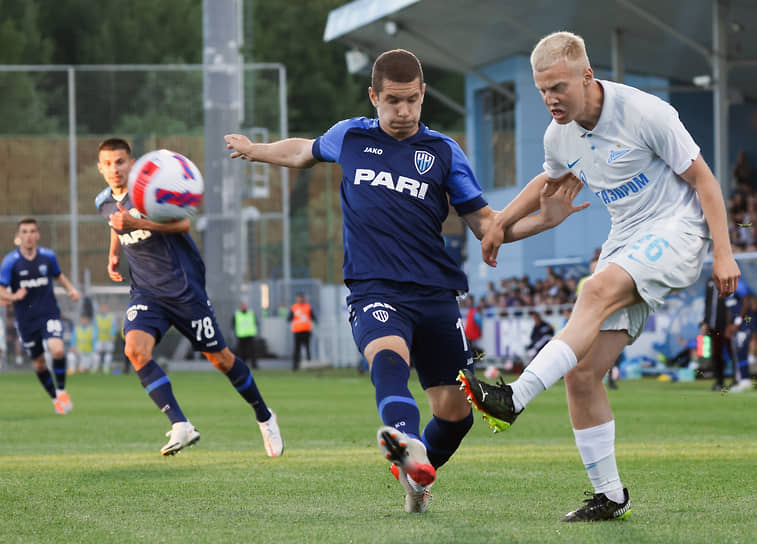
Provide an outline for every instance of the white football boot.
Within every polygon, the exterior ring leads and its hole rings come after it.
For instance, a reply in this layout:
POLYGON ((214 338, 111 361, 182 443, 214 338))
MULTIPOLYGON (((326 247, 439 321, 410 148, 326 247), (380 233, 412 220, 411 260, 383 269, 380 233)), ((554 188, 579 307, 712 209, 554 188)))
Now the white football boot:
POLYGON ((423 513, 427 511, 432 498, 430 491, 431 484, 424 486, 416 483, 406 474, 404 470, 398 468, 396 476, 398 480, 402 485, 405 490, 405 504, 404 508, 407 513, 423 513))
POLYGON ((276 457, 281 456, 284 450, 284 443, 277 421, 277 417, 273 410, 269 409, 271 416, 266 422, 258 422, 263 440, 266 452, 269 457, 276 457))
POLYGON ((378 429, 377 436, 378 445, 385 458, 392 462, 392 472, 405 489, 405 511, 409 513, 422 513, 427 511, 431 499, 430 488, 436 478, 436 471, 430 463, 425 446, 420 440, 414 439, 392 427, 383 426, 378 429))
POLYGON ((432 484, 436 477, 436 473, 427 456, 425 445, 419 440, 412 438, 391 426, 383 426, 378 429, 377 438, 378 444, 385 458, 403 470, 418 484, 425 486, 432 484))
POLYGON ((178 454, 184 448, 192 445, 200 440, 200 434, 189 421, 173 423, 171 430, 166 433, 166 436, 169 437, 168 443, 160 450, 161 455, 166 456, 178 454))
POLYGON ((57 389, 56 392, 56 397, 60 402, 63 408, 65 413, 67 413, 73 410, 73 404, 70 396, 65 390, 57 389))

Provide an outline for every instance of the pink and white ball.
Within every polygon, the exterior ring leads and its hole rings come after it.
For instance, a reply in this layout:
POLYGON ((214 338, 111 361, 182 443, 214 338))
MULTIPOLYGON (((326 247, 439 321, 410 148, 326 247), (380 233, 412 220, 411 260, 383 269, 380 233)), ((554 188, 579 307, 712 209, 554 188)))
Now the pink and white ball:
POLYGON ((500 372, 498 368, 496 366, 492 365, 487 365, 484 371, 484 375, 487 379, 491 380, 496 379, 499 375, 500 377, 500 372))
POLYGON ((202 174, 194 163, 184 155, 164 149, 149 152, 139 158, 131 169, 128 180, 128 189, 132 203, 138 211, 152 221, 161 222, 183 219, 193 216, 202 202, 204 194, 204 182, 202 174))

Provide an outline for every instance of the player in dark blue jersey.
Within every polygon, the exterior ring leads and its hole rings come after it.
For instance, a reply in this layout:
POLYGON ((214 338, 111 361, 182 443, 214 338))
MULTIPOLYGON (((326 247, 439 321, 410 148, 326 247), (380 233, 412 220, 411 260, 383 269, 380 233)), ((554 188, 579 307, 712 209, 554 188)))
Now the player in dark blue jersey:
MULTIPOLYGON (((455 141, 419 122, 425 89, 420 61, 409 51, 395 50, 382 54, 374 63, 369 97, 377 112, 378 119, 359 118, 341 121, 316 140, 293 138, 269 144, 253 144, 247 137, 234 133, 224 137, 232 157, 298 168, 310 167, 321 161, 338 162, 342 168, 341 201, 343 217, 344 279, 350 291, 348 301, 354 340, 369 365, 379 414, 384 424, 376 433, 380 448, 406 492, 406 512, 423 512, 428 508, 429 490, 438 469, 453 455, 474 421, 465 394, 457 389, 456 375, 473 361, 455 296, 468 288, 466 275, 445 251, 441 230, 451 203, 480 240, 494 214, 485 201, 465 155, 455 141), (420 411, 408 388, 411 356, 434 415, 420 433, 420 411)), ((582 184, 576 180, 550 196, 543 192, 543 212, 526 218, 510 227, 505 238, 512 241, 544 230, 578 209, 571 202, 582 184)))
POLYGON ((124 281, 119 269, 121 252, 127 256, 131 281, 131 298, 124 323, 125 341, 125 354, 135 369, 145 390, 162 412, 166 414, 172 424, 168 442, 161 450, 161 455, 173 455, 200 440, 200 434, 185 417, 172 391, 171 381, 152 357, 153 348, 172 325, 192 342, 193 348, 202 352, 217 369, 224 373, 238 392, 254 408, 268 456, 275 457, 282 455, 284 445, 274 412, 267 407, 247 365, 232 353, 226 345, 205 289, 205 267, 198 250, 188 233, 190 226, 189 219, 164 223, 157 223, 144 218, 131 203, 127 188, 128 173, 134 162, 129 144, 121 139, 113 138, 104 141, 98 149, 98 169, 109 185, 97 197, 95 202, 99 212, 110 224, 110 244, 108 272, 112 281, 124 281))
POLYGON ((66 370, 66 360, 63 339, 63 328, 59 308, 53 292, 53 281, 58 279, 74 302, 80 298, 80 293, 61 271, 54 251, 38 245, 40 233, 35 219, 28 217, 20 220, 17 225, 18 248, 6 255, 0 267, 0 297, 6 302, 13 302, 17 330, 25 350, 33 362, 38 378, 51 398, 56 412, 62 415, 74 409, 70 396, 65 390, 66 370), (54 380, 47 366, 44 355, 45 342, 52 359, 54 380))

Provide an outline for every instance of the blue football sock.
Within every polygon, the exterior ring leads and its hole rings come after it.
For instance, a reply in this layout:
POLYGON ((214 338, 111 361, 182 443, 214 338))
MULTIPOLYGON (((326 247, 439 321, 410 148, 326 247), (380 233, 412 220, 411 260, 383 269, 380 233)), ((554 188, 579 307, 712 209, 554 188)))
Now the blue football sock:
POLYGON ((53 378, 51 374, 46 367, 42 372, 37 372, 37 376, 43 387, 48 393, 52 399, 56 399, 56 393, 55 388, 53 382, 53 378))
POLYGON ((160 410, 168 417, 172 424, 179 422, 188 421, 182 412, 173 394, 170 380, 159 365, 152 360, 136 372, 145 390, 160 410))
POLYGON ((227 377, 238 392, 252 407, 256 414, 256 419, 260 422, 266 421, 272 416, 262 397, 258 389, 255 381, 249 368, 239 357, 235 357, 234 365, 226 374, 227 377))
POLYGON ((410 369, 408 365, 396 352, 387 349, 381 351, 375 355, 371 369, 371 379, 375 387, 376 401, 379 414, 384 424, 395 428, 414 438, 419 439, 420 412, 417 405, 408 388, 410 369))
POLYGON ((65 389, 66 373, 66 360, 65 356, 59 359, 53 359, 52 364, 54 374, 58 389, 63 390, 65 389))
POLYGON ((746 380, 750 379, 749 360, 743 360, 738 363, 739 380, 746 380))
POLYGON ((466 418, 458 421, 448 421, 434 416, 428 423, 423 431, 422 440, 426 447, 429 460, 434 468, 438 468, 448 461, 448 460, 458 448, 464 437, 472 426, 474 419, 471 411, 466 418))

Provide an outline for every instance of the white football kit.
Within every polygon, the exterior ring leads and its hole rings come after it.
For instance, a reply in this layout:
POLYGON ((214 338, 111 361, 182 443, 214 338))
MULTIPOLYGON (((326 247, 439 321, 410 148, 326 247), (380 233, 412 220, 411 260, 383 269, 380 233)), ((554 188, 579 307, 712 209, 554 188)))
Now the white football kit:
POLYGON ((676 110, 663 100, 632 87, 604 80, 597 80, 605 92, 600 118, 593 130, 586 130, 574 121, 564 126, 552 121, 544 135, 545 158, 544 170, 552 178, 557 178, 571 171, 606 205, 611 217, 612 227, 600 255, 596 271, 611 263, 619 265, 630 274, 644 302, 621 309, 603 322, 602 330, 627 330, 633 341, 639 336, 650 312, 656 309, 671 290, 688 287, 698 279, 710 245, 709 232, 698 196, 693 187, 680 177, 698 156, 701 151, 679 119, 676 110))

